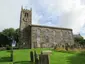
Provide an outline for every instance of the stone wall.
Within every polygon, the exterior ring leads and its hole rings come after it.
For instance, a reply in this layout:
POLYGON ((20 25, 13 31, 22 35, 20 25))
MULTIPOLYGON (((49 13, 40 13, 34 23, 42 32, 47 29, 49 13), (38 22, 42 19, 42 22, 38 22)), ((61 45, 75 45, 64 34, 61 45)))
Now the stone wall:
POLYGON ((54 47, 55 45, 62 46, 66 44, 64 43, 68 43, 69 45, 73 45, 74 43, 72 31, 71 29, 55 28, 42 26, 34 26, 34 24, 31 28, 31 32, 32 30, 31 35, 31 43, 33 48, 38 47, 54 47))
POLYGON ((20 33, 20 40, 19 38, 20 42, 19 47, 22 48, 31 48, 31 28, 32 27, 28 26, 27 27, 23 29, 20 33))

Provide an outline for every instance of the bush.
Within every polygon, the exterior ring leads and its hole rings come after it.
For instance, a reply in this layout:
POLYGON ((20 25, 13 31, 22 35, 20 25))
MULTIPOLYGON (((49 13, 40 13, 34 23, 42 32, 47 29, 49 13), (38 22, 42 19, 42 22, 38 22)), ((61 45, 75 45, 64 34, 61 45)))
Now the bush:
POLYGON ((11 46, 7 45, 6 46, 6 50, 11 50, 11 46))

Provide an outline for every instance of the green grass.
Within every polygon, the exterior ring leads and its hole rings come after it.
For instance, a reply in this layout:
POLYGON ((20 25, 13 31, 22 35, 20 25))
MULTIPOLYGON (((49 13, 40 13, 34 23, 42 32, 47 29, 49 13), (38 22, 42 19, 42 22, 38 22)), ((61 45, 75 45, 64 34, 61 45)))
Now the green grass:
MULTIPOLYGON (((85 52, 66 52, 62 51, 60 52, 52 50, 52 54, 49 55, 50 63, 51 64, 85 64, 85 52)), ((16 64, 32 64, 29 62, 30 60, 29 56, 30 57, 29 55, 31 54, 29 54, 31 50, 29 49, 22 49, 18 50, 14 50, 14 55, 13 53, 14 56, 13 61, 14 59, 13 63, 16 64)), ((10 62, 10 52, 8 51, 0 51, 0 64, 12 64, 12 62, 10 62)), ((44 50, 49 50, 47 49, 43 48, 45 49, 41 49, 37 48, 39 49, 32 49, 33 51, 36 50, 39 55, 41 51, 44 50)))
POLYGON ((12 64, 12 62, 10 62, 10 52, 8 51, 0 51, 0 64, 12 64))

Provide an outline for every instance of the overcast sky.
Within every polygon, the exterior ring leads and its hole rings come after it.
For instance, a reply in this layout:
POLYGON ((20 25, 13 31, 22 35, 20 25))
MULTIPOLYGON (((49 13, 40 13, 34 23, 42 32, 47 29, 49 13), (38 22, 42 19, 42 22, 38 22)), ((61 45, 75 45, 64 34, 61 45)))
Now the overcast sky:
POLYGON ((35 24, 45 25, 52 26, 60 27, 71 28, 73 29, 73 33, 76 34, 80 33, 84 38, 85 36, 85 0, 0 0, 0 31, 1 31, 5 28, 11 28, 9 27, 18 28, 19 26, 20 20, 20 16, 21 6, 24 6, 22 7, 28 9, 32 8, 32 23, 35 24))

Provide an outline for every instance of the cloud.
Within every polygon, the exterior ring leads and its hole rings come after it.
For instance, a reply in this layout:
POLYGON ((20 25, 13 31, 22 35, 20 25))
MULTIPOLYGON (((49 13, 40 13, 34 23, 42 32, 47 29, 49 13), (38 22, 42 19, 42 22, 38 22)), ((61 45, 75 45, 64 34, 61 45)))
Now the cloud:
POLYGON ((73 33, 76 34, 78 34, 83 26, 85 22, 85 4, 84 3, 85 1, 81 0, 35 0, 37 1, 32 1, 33 3, 32 7, 35 8, 36 12, 37 15, 38 13, 38 16, 42 16, 42 18, 37 18, 40 20, 39 23, 45 25, 54 25, 55 27, 55 25, 59 27, 72 28, 73 29, 73 33))
POLYGON ((33 20, 32 24, 39 24, 39 22, 42 17, 43 16, 38 15, 34 10, 33 8, 32 11, 32 22, 33 20))
POLYGON ((85 9, 82 10, 82 9, 78 10, 73 10, 64 14, 60 17, 60 26, 62 26, 68 28, 72 28, 74 33, 79 33, 81 28, 82 28, 85 22, 85 17, 84 19, 85 15, 85 9))

